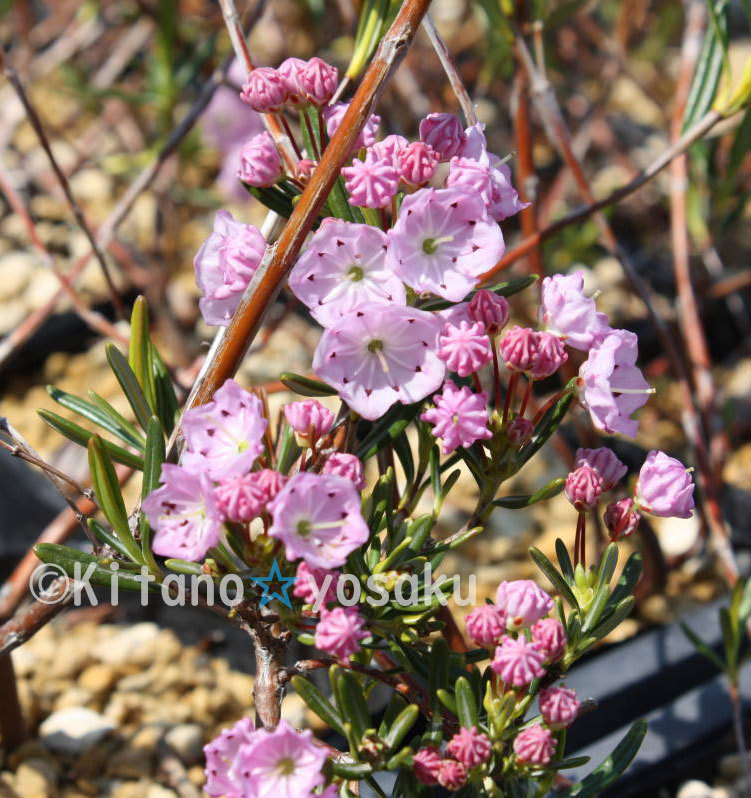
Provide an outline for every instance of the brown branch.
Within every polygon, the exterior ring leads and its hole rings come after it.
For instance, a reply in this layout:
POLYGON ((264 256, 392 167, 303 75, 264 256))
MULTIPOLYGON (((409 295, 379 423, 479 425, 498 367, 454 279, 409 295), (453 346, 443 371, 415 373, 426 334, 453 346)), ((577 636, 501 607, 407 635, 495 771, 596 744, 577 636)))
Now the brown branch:
POLYGON ((3 748, 8 754, 20 745, 26 737, 26 730, 17 689, 17 684, 12 660, 9 655, 0 656, 0 739, 3 748))
POLYGON ((651 180, 675 158, 682 154, 703 137, 724 118, 717 110, 710 110, 704 117, 682 135, 680 139, 669 147, 647 167, 626 184, 599 200, 593 200, 572 211, 541 230, 536 234, 525 239, 516 247, 508 252, 490 269, 481 276, 483 282, 489 282, 502 271, 526 255, 541 243, 567 227, 585 220, 594 214, 625 199, 651 180))
POLYGON ((267 250, 261 266, 253 277, 233 318, 215 358, 210 365, 204 382, 194 398, 195 405, 205 403, 223 383, 235 373, 281 288, 344 163, 349 156, 356 139, 374 108, 387 79, 407 50, 431 0, 406 0, 390 29, 383 39, 337 131, 331 140, 305 190, 299 199, 277 245, 267 250))
POLYGON ((84 233, 99 264, 111 295, 116 312, 120 318, 124 318, 124 309, 118 289, 115 285, 104 255, 78 203, 73 194, 68 180, 55 157, 40 117, 30 100, 15 70, 9 66, 0 53, 0 66, 5 76, 15 91, 25 110, 31 124, 48 159, 68 204, 78 224, 84 233))
POLYGON ((54 618, 63 609, 73 601, 73 582, 66 577, 58 577, 50 586, 39 599, 27 608, 0 626, 0 657, 6 655, 29 639, 54 618))

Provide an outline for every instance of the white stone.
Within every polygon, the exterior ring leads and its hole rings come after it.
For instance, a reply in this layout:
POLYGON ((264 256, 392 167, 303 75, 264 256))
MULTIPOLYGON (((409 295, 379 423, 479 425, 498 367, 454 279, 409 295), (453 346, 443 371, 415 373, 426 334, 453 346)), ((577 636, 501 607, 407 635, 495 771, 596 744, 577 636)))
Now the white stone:
POLYGON ((91 651, 92 655, 101 662, 112 664, 138 663, 144 660, 146 652, 151 652, 152 645, 159 636, 160 630, 156 624, 148 622, 143 622, 123 629, 114 636, 104 640, 91 651))
POLYGON ((700 533, 700 525, 698 514, 694 513, 690 519, 650 517, 650 521, 654 527, 662 550, 666 557, 677 557, 691 550, 697 540, 700 533))
POLYGON ((0 299, 4 301, 20 294, 29 283, 39 264, 39 260, 34 254, 18 251, 12 251, 0 257, 0 299))
POLYGON ((199 724, 179 724, 168 731, 165 736, 165 741, 174 751, 184 764, 190 766, 200 761, 204 742, 203 729, 199 724))
POLYGON ((698 780, 691 780, 682 784, 678 790, 675 798, 713 798, 713 790, 710 786, 703 782, 698 780))
POLYGON ((72 707, 57 711, 48 717, 40 726, 40 739, 48 747, 63 753, 78 754, 87 750, 111 732, 115 727, 113 722, 92 710, 81 707, 72 707))

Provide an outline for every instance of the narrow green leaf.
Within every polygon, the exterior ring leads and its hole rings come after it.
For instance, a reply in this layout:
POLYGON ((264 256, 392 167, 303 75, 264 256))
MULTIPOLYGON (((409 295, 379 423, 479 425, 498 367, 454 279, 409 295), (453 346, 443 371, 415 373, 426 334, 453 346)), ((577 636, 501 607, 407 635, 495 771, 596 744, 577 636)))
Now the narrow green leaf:
POLYGON ((106 348, 107 360, 128 400, 141 427, 146 430, 149 419, 152 414, 143 392, 136 377, 125 358, 113 343, 107 343, 106 348))
POLYGON ((121 489, 112 463, 104 448, 102 439, 95 434, 88 443, 89 463, 93 488, 99 505, 123 546, 128 552, 131 559, 135 562, 142 562, 142 554, 134 539, 129 527, 128 518, 122 495, 121 489))
MULTIPOLYGON (((439 637, 433 642, 429 664, 428 687, 428 692, 431 697, 434 713, 440 713, 440 704, 437 698, 437 689, 449 689, 449 660, 450 650, 446 638, 439 637)), ((420 611, 416 608, 409 608, 418 611, 420 611)))
MULTIPOLYGON (((110 408, 114 412, 108 413, 98 402, 107 403, 98 396, 94 404, 53 386, 47 386, 47 390, 51 397, 60 405, 76 413, 119 437, 122 440, 137 449, 142 450, 145 442, 143 436, 125 419, 110 408)), ((97 395, 93 394, 92 399, 97 395)))
POLYGON ((127 549, 113 533, 97 520, 92 518, 88 518, 87 523, 88 527, 97 538, 110 547, 128 559, 130 559, 130 555, 127 549))
POLYGON ((615 749, 600 765, 579 783, 574 785, 565 795, 580 798, 589 798, 600 793, 616 781, 622 774, 634 758, 640 747, 647 730, 647 723, 643 720, 639 720, 632 727, 615 749))
POLYGON ((377 731, 378 736, 382 738, 386 735, 391 726, 402 711, 408 706, 408 702, 397 692, 392 693, 380 724, 377 731))
POLYGON ((147 301, 144 296, 139 296, 134 303, 130 321, 131 331, 128 360, 129 365, 141 388, 148 405, 153 412, 157 411, 154 377, 151 367, 150 356, 149 314, 147 301))
POLYGON ((599 624, 591 630, 591 636, 597 640, 601 640, 617 627, 625 618, 629 616, 635 603, 634 596, 627 596, 612 608, 608 605, 607 610, 607 614, 602 616, 599 624))
POLYGON ((310 709, 335 731, 345 737, 344 723, 341 717, 334 707, 319 689, 307 679, 301 676, 293 676, 291 682, 296 693, 300 695, 310 709))
POLYGON ((412 405, 395 405, 380 419, 373 423, 370 430, 358 447, 358 457, 364 461, 376 455, 379 450, 389 442, 400 436, 419 411, 420 405, 416 403, 412 405))
MULTIPOLYGON (((65 419, 53 412, 45 410, 37 410, 39 416, 51 427, 70 440, 82 446, 86 447, 94 434, 76 424, 65 419)), ((109 441, 102 439, 102 443, 104 448, 113 460, 137 470, 143 470, 143 458, 139 455, 131 452, 109 441)))
POLYGON ((280 375, 280 379, 288 389, 300 395, 312 397, 331 396, 336 394, 336 390, 322 381, 315 379, 306 377, 290 372, 285 372, 280 375))
POLYGON ((340 762, 334 761, 331 766, 334 774, 348 780, 360 780, 373 773, 373 769, 371 765, 365 764, 340 762))
POLYGON ((596 585, 609 585, 616 568, 618 559, 618 548, 617 544, 611 542, 608 546, 605 551, 598 571, 596 585))
POLYGON ((561 572, 566 580, 570 581, 574 581, 574 569, 567 549, 562 539, 558 538, 555 543, 556 552, 561 572))
POLYGON ((519 453, 518 460, 520 467, 527 462, 536 454, 549 439, 561 424, 573 401, 574 396, 573 391, 567 393, 546 412, 534 431, 531 440, 519 453))
POLYGON ((455 717, 458 713, 456 701, 454 696, 448 691, 442 688, 438 688, 436 694, 442 705, 447 708, 455 717))
POLYGON ((400 713, 391 726, 383 741, 388 745, 389 749, 393 750, 399 746, 414 725, 418 718, 420 713, 419 709, 415 704, 410 704, 400 713))
POLYGON ((632 594, 641 574, 642 568, 642 559, 640 554, 635 552, 628 559, 624 567, 618 582, 612 593, 608 602, 609 606, 614 606, 618 604, 625 598, 632 594))
POLYGON ((359 745, 366 730, 373 726, 362 687, 356 677, 350 671, 340 670, 337 676, 337 696, 341 704, 343 714, 352 725, 352 730, 359 745))
MULTIPOLYGON (((144 456, 144 469, 141 494, 143 500, 159 486, 162 465, 166 458, 165 442, 161 423, 156 416, 152 416, 147 427, 147 441, 144 456)), ((141 512, 139 521, 141 536, 141 549, 144 559, 153 573, 158 573, 159 569, 151 549, 152 529, 144 513, 141 512)))
POLYGON ((456 681, 455 690, 455 695, 459 722, 462 727, 469 728, 478 726, 478 709, 474 693, 468 679, 461 675, 456 681))
POLYGON ((519 509, 530 506, 539 502, 553 497, 562 492, 565 484, 565 478, 558 478, 553 480, 533 494, 503 497, 492 501, 495 506, 511 509, 519 509))
POLYGON ((138 429, 135 425, 121 414, 108 402, 96 392, 89 390, 88 394, 91 401, 104 414, 109 417, 112 421, 121 431, 120 436, 140 451, 143 451, 145 444, 145 438, 142 431, 138 429))
POLYGON ((401 464, 404 471, 406 481, 405 492, 411 487, 415 477, 415 469, 412 451, 409 441, 406 435, 400 435, 392 439, 393 448, 401 464))
POLYGON ((543 572, 558 591, 571 607, 578 608, 579 604, 571 588, 560 573, 550 561, 540 550, 535 547, 531 547, 529 551, 532 558, 537 565, 543 572))
POLYGON ((189 575, 199 575, 204 573, 202 563, 197 563, 176 558, 170 558, 165 560, 165 565, 168 569, 177 573, 189 575))
POLYGON ((171 435, 180 412, 180 404, 177 397, 171 375, 157 349, 152 343, 149 351, 156 395, 157 416, 161 422, 166 435, 171 435))

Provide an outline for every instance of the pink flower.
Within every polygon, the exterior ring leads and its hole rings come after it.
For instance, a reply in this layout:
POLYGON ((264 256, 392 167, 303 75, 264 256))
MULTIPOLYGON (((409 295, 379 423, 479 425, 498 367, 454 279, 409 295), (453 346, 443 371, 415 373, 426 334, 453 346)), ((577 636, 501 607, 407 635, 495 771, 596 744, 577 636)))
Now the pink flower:
POLYGON ((422 784, 430 785, 434 785, 438 783, 438 776, 443 760, 437 748, 429 746, 420 749, 413 755, 413 764, 415 776, 422 784))
POLYGON ((202 560, 209 549, 218 543, 221 524, 221 515, 215 499, 211 482, 205 473, 194 471, 181 466, 165 463, 162 467, 160 479, 161 485, 143 500, 142 509, 155 533, 152 546, 154 552, 161 556, 196 561, 202 560))
POLYGON ((495 603, 498 608, 507 614, 507 630, 516 631, 530 626, 550 612, 553 607, 553 602, 549 595, 539 587, 531 580, 515 580, 511 581, 502 581, 497 590, 495 603))
POLYGON ((380 418, 394 403, 412 404, 437 390, 444 378, 445 366, 435 353, 441 323, 439 318, 427 312, 393 304, 368 303, 359 306, 323 332, 314 355, 313 368, 318 376, 337 389, 340 396, 353 410, 369 420, 380 418))
POLYGON ((510 422, 506 430, 506 434, 509 442, 517 446, 525 445, 531 438, 534 431, 534 426, 530 420, 521 417, 517 417, 510 422))
POLYGON ((490 200, 488 211, 489 215, 497 221, 501 221, 529 207, 530 203, 521 201, 511 181, 511 170, 508 164, 498 163, 490 168, 491 189, 490 200))
POLYGON ((599 473, 585 463, 568 474, 565 484, 564 490, 567 498, 578 511, 594 507, 597 503, 603 490, 603 481, 599 473))
POLYGON ((476 767, 489 759, 491 751, 491 744, 488 737, 474 726, 469 729, 463 727, 452 737, 447 746, 447 752, 469 769, 476 767))
MULTIPOLYGON (((327 134, 329 138, 333 137, 341 122, 349 106, 349 103, 335 103, 337 104, 325 106, 322 111, 326 125, 327 134)), ((380 116, 372 114, 369 118, 355 142, 353 146, 353 150, 358 150, 364 147, 371 147, 375 142, 380 124, 380 116)))
POLYGON ((255 187, 267 187, 273 185, 281 176, 283 172, 280 157, 273 139, 267 131, 256 135, 242 146, 239 156, 240 164, 236 175, 242 182, 255 187))
POLYGON ((404 198, 396 224, 389 231, 390 246, 387 255, 387 262, 398 276, 418 293, 431 292, 454 302, 461 301, 477 283, 480 275, 504 253, 503 236, 498 226, 487 218, 481 196, 458 189, 428 189, 420 190, 404 198))
POLYGON ((309 566, 329 569, 343 565, 348 554, 368 540, 369 530, 362 515, 359 495, 350 481, 342 477, 304 472, 292 476, 273 501, 267 505, 267 510, 271 513, 273 522, 268 531, 269 536, 284 542, 287 560, 304 559, 309 566))
POLYGON ((651 450, 648 455, 640 471, 636 487, 636 503, 637 507, 653 515, 665 517, 690 518, 694 507, 694 484, 690 473, 681 462, 661 451, 651 450))
POLYGON ((567 359, 568 355, 562 342, 558 337, 546 332, 536 332, 537 350, 529 374, 530 379, 544 379, 554 374, 567 359))
POLYGON ((352 481, 358 491, 362 491, 365 486, 365 482, 363 470, 363 465, 360 459, 355 455, 347 453, 334 452, 327 457, 324 463, 321 473, 337 475, 348 479, 352 481))
POLYGON ((324 588, 327 578, 331 576, 321 605, 336 602, 337 595, 338 572, 320 568, 311 568, 305 561, 301 561, 298 565, 296 573, 296 579, 293 589, 293 594, 307 604, 314 604, 318 598, 319 594, 324 588))
POLYGON ((562 686, 539 690, 539 706, 544 721, 551 729, 558 730, 569 727, 576 718, 580 704, 574 690, 562 686))
POLYGON ((448 454, 461 446, 468 447, 478 440, 493 438, 488 426, 487 397, 486 392, 474 393, 466 386, 458 387, 449 379, 444 384, 442 393, 433 397, 434 407, 423 412, 420 419, 433 425, 432 435, 443 440, 443 453, 448 454))
POLYGON ((622 537, 628 537, 638 528, 640 520, 640 516, 635 507, 633 500, 629 498, 625 498, 618 501, 614 501, 607 505, 604 515, 604 521, 610 535, 611 541, 616 541, 622 537))
POLYGON ((587 359, 580 369, 579 399, 589 412, 594 426, 610 434, 621 433, 632 438, 636 435, 638 423, 630 418, 631 414, 647 402, 651 390, 641 372, 635 365, 637 357, 637 335, 625 330, 613 330, 591 348, 587 359))
POLYGON ((527 372, 531 370, 536 360, 538 353, 538 339, 535 331, 529 328, 523 328, 515 325, 508 330, 500 340, 499 349, 500 355, 509 370, 517 372, 527 372))
POLYGON ((539 724, 535 724, 520 731, 513 743, 514 752, 519 763, 543 766, 547 765, 551 762, 556 750, 556 744, 551 731, 539 724))
POLYGON ((310 795, 312 790, 323 783, 322 767, 327 757, 327 749, 313 742, 312 732, 308 730, 297 732, 283 718, 273 731, 261 729, 255 732, 253 742, 240 748, 237 766, 240 773, 244 791, 241 798, 299 798, 310 795))
POLYGON ((420 139, 438 153, 443 161, 448 161, 458 152, 464 140, 465 135, 460 122, 456 116, 446 113, 431 113, 420 122, 419 129, 420 139))
POLYGON ((409 186, 418 187, 426 183, 433 177, 439 162, 438 156, 430 146, 420 141, 409 143, 399 152, 399 171, 402 181, 409 186))
POLYGON ((602 478, 602 491, 609 491, 624 477, 628 469, 618 458, 612 450, 606 447, 601 447, 594 449, 579 448, 576 452, 575 459, 575 468, 587 464, 602 478))
POLYGON ((565 631, 561 623, 555 618, 542 618, 533 625, 531 630, 533 643, 534 641, 544 656, 545 662, 550 663, 554 662, 561 658, 565 652, 565 648, 567 640, 565 631))
POLYGON ((256 739, 258 734, 250 718, 243 717, 233 727, 224 730, 208 744, 204 748, 206 763, 205 771, 207 780, 204 790, 209 796, 226 796, 226 798, 244 798, 245 794, 240 771, 240 749, 247 750, 256 739))
POLYGON ((581 270, 567 275, 557 274, 543 279, 541 286, 541 298, 540 319, 548 331, 564 338, 566 344, 586 352, 610 331, 606 315, 596 311, 595 300, 584 295, 583 291, 584 275, 581 270))
POLYGON ((439 347, 437 351, 438 356, 447 364, 448 369, 464 377, 476 372, 492 360, 492 352, 489 339, 485 332, 484 324, 480 322, 472 324, 463 321, 457 326, 447 324, 439 336, 439 347))
POLYGON ((452 759, 444 759, 441 764, 438 774, 438 783, 446 789, 454 791, 460 789, 466 782, 467 774, 465 766, 461 763, 452 759))
POLYGON ((508 321, 509 315, 509 305, 505 298, 485 289, 480 289, 473 297, 468 306, 468 313, 471 320, 477 322, 482 322, 485 326, 486 333, 492 337, 497 336, 508 321))
POLYGON ((542 676, 546 672, 543 666, 544 656, 536 644, 528 642, 523 635, 516 638, 507 635, 502 638, 501 645, 496 648, 494 658, 491 664, 491 669, 500 676, 504 683, 518 687, 524 687, 530 684, 534 679, 542 676))
POLYGON ((300 80, 303 72, 307 66, 307 62, 300 58, 290 57, 281 63, 277 69, 277 73, 282 79, 287 95, 287 103, 294 107, 300 107, 306 105, 306 100, 302 93, 301 84, 300 80))
POLYGON ((305 183, 310 179, 317 165, 315 161, 308 159, 302 159, 297 162, 296 168, 295 177, 302 182, 305 183))
POLYGON ((319 402, 313 399, 306 400, 290 403, 284 407, 284 414, 287 421, 298 436, 309 444, 324 436, 332 429, 335 418, 334 413, 325 407, 319 402))
POLYGON ((506 630, 506 615, 492 604, 482 604, 471 611, 468 615, 465 622, 468 633, 474 642, 481 646, 488 647, 496 645, 506 630))
POLYGON ((501 221, 515 214, 530 204, 520 202, 517 192, 512 186, 510 169, 507 164, 502 164, 495 156, 491 158, 487 153, 478 160, 466 157, 455 157, 451 159, 450 171, 446 183, 446 187, 462 187, 477 192, 485 202, 488 215, 497 221, 501 221))
POLYGON ((315 319, 325 327, 334 324, 362 303, 406 305, 406 296, 403 284, 387 267, 385 258, 388 239, 385 233, 373 226, 336 220, 326 220, 315 234, 293 268, 289 280, 290 289, 310 310, 315 319))
POLYGON ((255 227, 237 222, 229 211, 221 210, 216 213, 212 233, 202 245, 194 259, 196 282, 203 296, 199 302, 200 312, 208 325, 226 326, 237 308, 247 286, 258 267, 265 251, 265 239, 255 227))
POLYGON ((185 467, 199 473, 204 471, 215 480, 248 472, 256 459, 263 451, 263 439, 268 421, 263 416, 263 404, 257 396, 244 390, 234 380, 227 380, 215 394, 213 400, 189 410, 183 415, 182 426, 187 448, 181 459, 185 467))
POLYGON ((275 69, 268 67, 255 68, 247 77, 241 91, 241 99, 255 111, 263 114, 280 110, 285 104, 287 97, 287 91, 284 79, 275 69))
POLYGON ((264 470, 226 477, 221 480, 215 490, 217 505, 224 518, 228 520, 240 523, 246 523, 260 515, 263 511, 267 502, 271 500, 278 490, 272 492, 273 486, 269 483, 276 483, 276 476, 283 480, 284 476, 268 469, 264 470), (268 475, 277 475, 270 479, 268 475))
POLYGON ((363 618, 355 607, 337 607, 331 610, 322 607, 319 622, 316 627, 315 636, 315 644, 317 648, 341 660, 347 660, 361 649, 360 641, 368 637, 363 618))
POLYGON ((341 173, 345 181, 345 186, 350 195, 351 202, 355 205, 368 208, 382 208, 388 205, 397 192, 399 181, 399 172, 388 160, 378 160, 369 154, 364 161, 356 158, 349 167, 342 168, 341 173))
POLYGON ((400 159, 400 152, 410 144, 405 137, 395 134, 390 134, 380 141, 375 143, 368 149, 368 153, 379 160, 387 161, 397 168, 399 168, 400 159))
POLYGON ((297 76, 298 84, 304 97, 313 105, 320 106, 327 104, 336 91, 338 79, 338 70, 335 66, 328 64, 318 57, 313 57, 307 63, 305 67, 297 76))

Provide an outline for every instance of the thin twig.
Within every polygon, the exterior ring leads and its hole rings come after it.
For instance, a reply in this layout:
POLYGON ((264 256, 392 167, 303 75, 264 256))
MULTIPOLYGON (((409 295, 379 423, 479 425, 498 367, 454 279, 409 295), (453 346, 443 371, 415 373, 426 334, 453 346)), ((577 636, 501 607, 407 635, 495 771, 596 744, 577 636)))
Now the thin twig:
POLYGON ((8 81, 14 89, 26 112, 31 124, 48 159, 70 208, 78 224, 84 233, 99 264, 111 295, 114 307, 119 318, 124 318, 125 314, 121 297, 113 279, 104 255, 79 205, 72 192, 68 179, 59 165, 53 152, 40 117, 28 96, 16 72, 5 60, 0 53, 0 67, 8 81))
POLYGON ((29 639, 54 618, 63 609, 72 602, 74 590, 72 581, 66 577, 58 577, 42 595, 30 606, 0 626, 0 657, 6 655, 29 639))
POLYGON ((454 92, 461 107, 468 126, 476 125, 478 120, 475 108, 464 85, 446 44, 437 29, 429 13, 424 16, 422 24, 439 59, 454 92))

